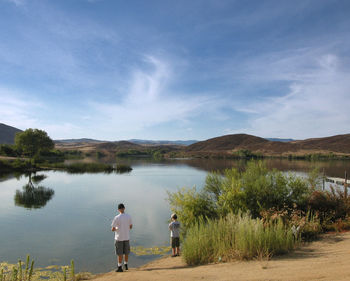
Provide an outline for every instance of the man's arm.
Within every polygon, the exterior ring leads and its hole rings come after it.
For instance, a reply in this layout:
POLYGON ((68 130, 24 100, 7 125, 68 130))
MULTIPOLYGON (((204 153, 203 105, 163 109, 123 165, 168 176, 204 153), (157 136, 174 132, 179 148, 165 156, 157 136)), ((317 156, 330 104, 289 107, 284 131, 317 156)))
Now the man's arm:
POLYGON ((129 217, 129 226, 131 230, 133 226, 133 225, 131 217, 129 217))
POLYGON ((112 229, 111 227, 111 231, 116 231, 118 229, 117 224, 117 218, 114 218, 111 225, 112 229))

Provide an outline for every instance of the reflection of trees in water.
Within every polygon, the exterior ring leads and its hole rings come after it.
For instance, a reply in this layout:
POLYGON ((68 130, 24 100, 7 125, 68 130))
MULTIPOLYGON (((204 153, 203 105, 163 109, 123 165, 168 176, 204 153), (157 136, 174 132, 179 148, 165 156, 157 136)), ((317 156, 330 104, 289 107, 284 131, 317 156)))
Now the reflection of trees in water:
MULTIPOLYGON (((344 177, 344 171, 350 171, 350 160, 323 160, 318 161, 298 160, 292 160, 276 158, 266 158, 261 161, 264 161, 269 169, 276 169, 282 171, 295 171, 307 173, 317 167, 321 172, 325 171, 325 176, 336 177, 344 177)), ((206 159, 202 158, 190 158, 186 159, 181 159, 171 160, 165 159, 161 161, 157 160, 145 159, 144 160, 140 159, 137 160, 133 159, 123 159, 117 160, 123 164, 127 164, 133 166, 146 166, 153 163, 155 164, 159 163, 172 166, 180 165, 184 165, 208 172, 217 171, 222 172, 226 169, 234 167, 240 171, 244 170, 248 161, 258 161, 256 160, 234 159, 222 159, 210 158, 206 159)))
POLYGON ((33 182, 37 183, 43 180, 46 176, 43 175, 33 176, 33 179, 30 173, 28 183, 22 187, 22 191, 17 190, 14 198, 16 206, 24 207, 30 209, 36 209, 44 207, 49 200, 51 200, 54 194, 54 190, 43 186, 34 186, 33 182))

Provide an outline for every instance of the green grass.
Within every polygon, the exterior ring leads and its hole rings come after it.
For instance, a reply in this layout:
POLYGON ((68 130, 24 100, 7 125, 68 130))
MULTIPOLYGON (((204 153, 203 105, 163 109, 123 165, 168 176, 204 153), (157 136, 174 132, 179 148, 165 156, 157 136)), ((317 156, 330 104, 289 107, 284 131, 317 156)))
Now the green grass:
POLYGON ((226 261, 236 259, 251 259, 264 256, 268 257, 272 255, 285 253, 293 249, 299 241, 299 237, 295 239, 291 229, 283 224, 282 220, 279 220, 275 223, 264 224, 262 219, 253 219, 247 214, 230 215, 225 218, 214 220, 202 220, 196 223, 187 230, 186 237, 182 246, 182 254, 186 263, 190 265, 194 265, 203 264, 220 261, 226 261))

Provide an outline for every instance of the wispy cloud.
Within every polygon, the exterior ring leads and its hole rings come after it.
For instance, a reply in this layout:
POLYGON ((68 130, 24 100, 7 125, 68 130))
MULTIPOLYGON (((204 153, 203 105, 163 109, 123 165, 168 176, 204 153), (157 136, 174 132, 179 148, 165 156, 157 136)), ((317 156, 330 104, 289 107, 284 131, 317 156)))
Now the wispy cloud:
POLYGON ((286 81, 289 85, 289 90, 283 95, 276 97, 270 96, 251 103, 246 106, 236 107, 236 110, 250 114, 249 123, 249 127, 236 130, 231 130, 231 132, 243 131, 249 133, 266 137, 290 137, 297 138, 318 137, 335 134, 349 133, 350 114, 348 114, 350 106, 349 93, 350 95, 350 73, 345 69, 341 63, 341 58, 335 54, 331 53, 320 54, 319 50, 306 50, 298 55, 287 56, 276 59, 264 64, 266 68, 265 72, 261 73, 263 81, 286 81))
POLYGON ((28 100, 27 95, 19 91, 0 86, 0 90, 1 104, 0 102, 1 121, 7 124, 21 129, 25 129, 31 127, 35 127, 37 120, 33 114, 36 110, 42 106, 36 99, 28 100))
MULTIPOLYGON (((111 50, 116 48, 119 39, 115 31, 105 26, 103 26, 87 18, 80 17, 73 19, 58 9, 56 9, 44 2, 35 2, 24 12, 19 15, 22 21, 9 20, 9 33, 17 35, 4 40, 0 44, 0 63, 6 68, 16 72, 18 78, 31 76, 32 80, 44 81, 48 84, 53 83, 58 80, 67 85, 82 87, 91 88, 104 81, 106 76, 114 74, 107 73, 110 69, 107 67, 112 63, 118 61, 119 57, 114 54, 112 60, 111 50), (100 46, 104 46, 104 51, 101 51, 100 46)), ((10 0, 19 5, 25 0, 10 0)))
POLYGON ((24 4, 25 2, 25 0, 6 0, 4 1, 10 2, 16 5, 16 6, 20 6, 24 4))
POLYGON ((112 128, 122 134, 131 134, 159 124, 176 121, 185 122, 189 118, 204 112, 213 99, 203 95, 199 97, 191 96, 186 93, 174 93, 169 89, 169 85, 172 81, 172 74, 173 70, 170 64, 163 59, 158 58, 154 56, 145 56, 144 62, 146 65, 146 69, 137 68, 133 71, 126 91, 121 102, 111 104, 92 102, 91 105, 95 112, 95 116, 99 116, 108 130, 112 128))
POLYGON ((24 130, 30 128, 38 128, 44 130, 53 138, 68 138, 72 136, 79 138, 83 132, 80 127, 69 122, 61 120, 53 120, 49 118, 43 118, 41 112, 45 112, 49 106, 39 100, 31 93, 21 91, 16 89, 0 86, 0 95, 1 99, 0 108, 1 115, 0 118, 0 122, 24 130))

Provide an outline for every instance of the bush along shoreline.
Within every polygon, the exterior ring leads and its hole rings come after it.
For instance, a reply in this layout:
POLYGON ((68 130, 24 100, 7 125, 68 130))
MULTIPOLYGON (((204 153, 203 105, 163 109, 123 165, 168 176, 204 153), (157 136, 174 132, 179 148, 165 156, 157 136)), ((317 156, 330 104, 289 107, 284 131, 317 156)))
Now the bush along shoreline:
POLYGON ((69 164, 61 163, 54 163, 44 162, 38 163, 33 160, 18 159, 12 160, 6 160, 0 159, 0 170, 2 174, 6 174, 15 172, 24 173, 31 173, 43 170, 62 170, 72 174, 77 173, 110 173, 114 172, 119 173, 127 173, 132 171, 131 167, 127 165, 122 165, 118 164, 114 165, 94 162, 92 163, 86 163, 80 162, 69 164))
POLYGON ((172 211, 176 213, 183 226, 182 230, 183 240, 182 250, 184 259, 188 265, 192 265, 239 259, 268 258, 291 251, 303 241, 309 241, 317 238, 320 233, 330 230, 341 230, 350 228, 350 203, 342 190, 331 187, 331 191, 323 191, 319 180, 317 171, 312 171, 306 179, 291 174, 287 175, 275 170, 269 170, 263 162, 251 161, 247 166, 246 171, 240 172, 235 169, 228 169, 223 174, 217 173, 212 173, 207 176, 204 188, 200 190, 193 188, 184 188, 172 193, 168 191, 168 198, 172 211))

